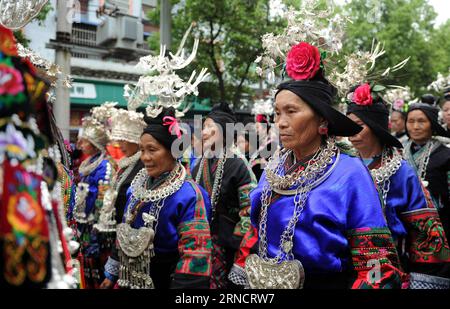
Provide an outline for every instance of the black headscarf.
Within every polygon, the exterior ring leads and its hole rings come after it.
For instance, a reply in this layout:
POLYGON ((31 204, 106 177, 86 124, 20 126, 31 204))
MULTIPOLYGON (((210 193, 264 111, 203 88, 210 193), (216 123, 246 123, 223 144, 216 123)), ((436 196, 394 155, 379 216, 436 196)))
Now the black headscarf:
MULTIPOLYGON (((349 102, 347 110, 347 116, 351 113, 355 114, 359 118, 368 126, 377 137, 382 144, 393 147, 404 148, 400 141, 389 132, 389 111, 386 104, 380 96, 372 95, 373 101, 371 105, 359 105, 353 102, 349 102)), ((357 88, 355 86, 351 91, 355 89, 357 88)))
POLYGON ((306 103, 317 113, 328 121, 328 131, 330 135, 337 136, 353 136, 360 132, 362 128, 337 110, 332 107, 332 103, 337 91, 325 78, 320 77, 313 80, 296 80, 284 82, 277 86, 278 90, 275 96, 282 90, 289 90, 301 98, 306 103))
POLYGON ((232 123, 232 124, 236 123, 236 118, 233 112, 230 108, 227 103, 223 102, 222 103, 214 105, 211 111, 206 117, 211 119, 221 127, 223 131, 225 137, 226 128, 226 124, 228 123, 232 123))
POLYGON ((147 127, 144 129, 142 134, 149 134, 170 151, 172 145, 175 140, 177 140, 177 136, 174 132, 170 132, 169 129, 170 125, 166 123, 171 120, 163 118, 167 117, 171 117, 175 120, 175 109, 172 107, 168 108, 163 108, 162 112, 155 118, 152 118, 145 115, 144 120, 147 124, 147 127))
POLYGON ((421 110, 426 116, 431 123, 432 133, 434 135, 446 137, 450 137, 450 135, 440 124, 438 120, 439 108, 433 105, 437 101, 431 94, 422 95, 421 102, 410 104, 407 117, 411 111, 416 110, 421 110))

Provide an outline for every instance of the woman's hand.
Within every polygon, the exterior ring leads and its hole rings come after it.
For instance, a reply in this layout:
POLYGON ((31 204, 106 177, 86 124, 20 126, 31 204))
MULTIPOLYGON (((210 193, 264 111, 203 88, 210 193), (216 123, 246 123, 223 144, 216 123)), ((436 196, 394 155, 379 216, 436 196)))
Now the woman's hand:
POLYGON ((101 283, 100 288, 101 289, 112 289, 114 286, 114 282, 106 278, 105 278, 103 282, 101 283))

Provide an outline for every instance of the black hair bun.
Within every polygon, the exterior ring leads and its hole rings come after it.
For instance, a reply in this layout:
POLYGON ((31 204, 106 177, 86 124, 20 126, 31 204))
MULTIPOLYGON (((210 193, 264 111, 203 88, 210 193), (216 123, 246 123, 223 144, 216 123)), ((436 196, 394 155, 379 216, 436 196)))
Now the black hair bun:
POLYGON ((145 113, 144 120, 147 125, 155 124, 159 124, 162 125, 163 123, 163 118, 167 116, 174 117, 175 119, 175 109, 172 107, 167 107, 169 108, 164 107, 161 112, 158 116, 154 118, 149 116, 146 114, 145 113))
POLYGON ((211 111, 214 112, 221 111, 219 112, 224 112, 229 114, 234 115, 234 113, 226 102, 222 102, 213 106, 211 111))
POLYGON ((427 104, 431 105, 435 105, 436 101, 436 97, 434 95, 430 94, 425 94, 421 96, 421 102, 427 104))

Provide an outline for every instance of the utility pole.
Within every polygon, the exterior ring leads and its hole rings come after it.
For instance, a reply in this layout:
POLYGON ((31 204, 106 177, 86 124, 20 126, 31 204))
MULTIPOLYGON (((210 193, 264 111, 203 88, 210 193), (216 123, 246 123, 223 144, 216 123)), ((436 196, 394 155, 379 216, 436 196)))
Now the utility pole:
MULTIPOLYGON (((71 39, 73 17, 72 14, 73 0, 57 0, 57 18, 56 41, 63 44, 56 47, 55 57, 56 63, 61 69, 62 76, 66 77, 66 76, 70 75, 71 69, 70 70, 71 62, 71 54, 70 49, 66 46, 70 45, 71 39)), ((69 139, 70 131, 70 89, 64 86, 61 78, 59 78, 57 82, 56 93, 56 101, 54 107, 54 113, 57 124, 65 139, 69 139)))
POLYGON ((171 49, 171 5, 170 0, 161 0, 160 22, 160 44, 166 46, 166 52, 170 51, 171 49))

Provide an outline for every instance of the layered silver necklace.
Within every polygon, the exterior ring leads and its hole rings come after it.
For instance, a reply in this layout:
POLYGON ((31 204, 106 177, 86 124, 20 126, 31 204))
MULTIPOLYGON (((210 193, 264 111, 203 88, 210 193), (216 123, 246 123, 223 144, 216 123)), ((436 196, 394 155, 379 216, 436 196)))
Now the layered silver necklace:
POLYGON ((92 156, 89 157, 82 162, 79 167, 79 173, 84 177, 86 177, 91 174, 90 173, 98 167, 105 158, 105 153, 103 152, 102 151, 98 158, 91 163, 89 163, 92 157, 92 156))
MULTIPOLYGON (((77 222, 82 224, 95 222, 94 211, 88 215, 85 213, 86 207, 86 199, 89 193, 89 184, 85 182, 79 182, 77 186, 75 194, 75 204, 73 212, 74 217, 77 222)), ((106 156, 103 151, 98 158, 94 162, 90 163, 89 162, 92 157, 90 157, 83 161, 79 168, 79 171, 85 179, 88 176, 105 160, 106 156)), ((106 171, 104 179, 99 181, 98 185, 105 185, 109 183, 112 172, 111 164, 108 162, 106 165, 106 171)))
POLYGON ((392 148, 385 147, 382 152, 381 164, 379 168, 370 170, 372 176, 376 184, 378 189, 382 195, 383 201, 383 214, 385 214, 385 208, 387 201, 387 195, 390 189, 390 180, 391 176, 397 172, 401 166, 402 157, 396 149, 392 148), (390 154, 390 149, 392 149, 392 157, 390 154))
POLYGON ((282 177, 281 173, 288 156, 292 155, 292 151, 277 152, 269 162, 266 171, 268 184, 264 186, 261 197, 261 208, 259 228, 259 253, 250 255, 246 261, 245 270, 251 288, 272 289, 287 289, 302 288, 305 276, 303 267, 300 261, 296 260, 292 251, 294 246, 293 241, 296 225, 303 211, 307 200, 312 189, 320 184, 329 176, 339 160, 340 153, 333 139, 328 139, 325 146, 321 146, 304 169, 282 177), (294 191, 294 212, 281 236, 277 255, 273 258, 268 258, 267 228, 268 210, 271 203, 272 191, 279 192, 284 190, 294 191), (334 165, 327 172, 327 168, 330 164, 334 165), (294 186, 296 189, 286 190, 294 186), (337 158, 333 164, 333 157, 337 158))
POLYGON ((425 188, 430 184, 426 180, 426 172, 431 153, 439 144, 439 142, 433 139, 431 139, 423 146, 418 155, 416 159, 415 159, 413 154, 411 150, 412 145, 412 141, 408 142, 405 148, 404 154, 404 158, 410 163, 410 165, 416 168, 417 175, 419 176, 425 188))
POLYGON ((119 189, 131 173, 135 167, 136 163, 140 160, 141 153, 139 150, 137 153, 129 157, 126 157, 120 160, 118 164, 121 169, 125 169, 123 173, 117 174, 117 176, 113 179, 112 184, 106 192, 104 196, 102 208, 101 209, 98 223, 93 226, 101 232, 115 232, 117 223, 115 218, 116 214, 116 209, 115 204, 118 194, 119 189))
POLYGON ((135 289, 143 289, 154 288, 153 282, 150 276, 150 261, 154 254, 154 238, 157 231, 158 222, 160 212, 164 205, 165 199, 179 190, 185 181, 186 176, 186 172, 183 166, 178 162, 175 167, 164 182, 154 189, 146 189, 146 185, 149 177, 144 167, 137 175, 132 182, 132 196, 125 217, 125 222, 117 225, 117 236, 120 265, 119 270, 119 278, 118 283, 120 287, 135 289), (139 210, 137 207, 149 202, 153 203, 148 213, 143 213, 142 218, 144 222, 144 226, 136 229, 131 226, 139 210), (131 214, 134 210, 135 215, 131 214))
MULTIPOLYGON (((226 152, 223 157, 219 158, 218 164, 215 172, 213 185, 211 197, 212 217, 213 219, 215 212, 217 203, 220 192, 223 175, 224 169, 224 167, 228 153, 226 152)), ((206 164, 206 156, 203 156, 202 160, 200 162, 198 172, 195 179, 197 184, 199 184, 202 176, 202 172, 205 164, 206 164)))

